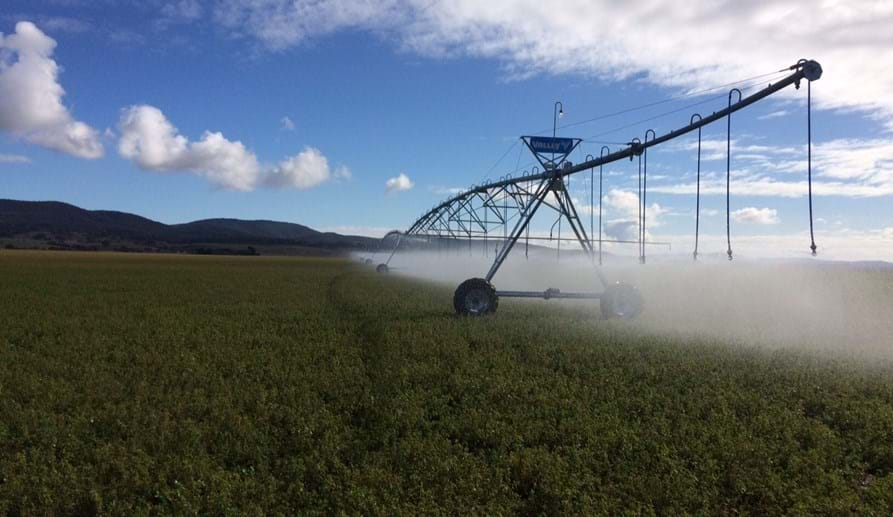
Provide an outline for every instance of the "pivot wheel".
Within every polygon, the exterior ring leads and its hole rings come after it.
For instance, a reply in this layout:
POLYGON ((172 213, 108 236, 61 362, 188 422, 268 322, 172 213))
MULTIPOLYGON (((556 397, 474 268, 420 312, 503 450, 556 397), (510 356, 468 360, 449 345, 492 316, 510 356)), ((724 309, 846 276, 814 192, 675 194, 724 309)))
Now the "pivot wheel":
POLYGON ((601 298, 601 311, 604 318, 613 318, 630 319, 636 317, 642 312, 643 306, 643 299, 639 291, 634 286, 624 283, 618 282, 608 286, 601 298))
POLYGON ((364 261, 365 264, 367 265, 371 265, 373 264, 373 260, 370 258, 366 258, 364 261))
POLYGON ((377 273, 388 273, 389 271, 388 265, 384 263, 380 263, 376 268, 377 273))
POLYGON ((480 278, 472 278, 461 283, 456 290, 454 296, 454 307, 457 314, 462 315, 478 316, 488 314, 495 313, 498 305, 498 297, 495 289, 487 280, 480 278))

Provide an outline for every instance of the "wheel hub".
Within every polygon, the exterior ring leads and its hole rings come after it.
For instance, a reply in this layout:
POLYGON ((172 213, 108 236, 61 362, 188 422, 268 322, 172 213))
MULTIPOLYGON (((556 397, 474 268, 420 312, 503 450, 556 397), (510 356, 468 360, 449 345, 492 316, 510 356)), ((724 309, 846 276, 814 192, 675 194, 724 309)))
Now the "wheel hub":
POLYGON ((465 308, 469 311, 467 312, 478 314, 486 311, 489 305, 488 295, 483 290, 477 289, 469 292, 466 297, 465 302, 465 308))

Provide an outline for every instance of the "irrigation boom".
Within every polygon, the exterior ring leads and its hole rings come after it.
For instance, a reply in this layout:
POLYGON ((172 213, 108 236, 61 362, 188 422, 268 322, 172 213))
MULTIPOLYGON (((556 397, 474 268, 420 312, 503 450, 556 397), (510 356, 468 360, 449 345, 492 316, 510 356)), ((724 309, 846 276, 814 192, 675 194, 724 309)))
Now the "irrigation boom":
MULTIPOLYGON (((604 288, 603 293, 566 293, 550 288, 542 292, 512 291, 496 291, 491 281, 518 240, 525 236, 525 256, 529 249, 531 218, 544 205, 559 214, 552 228, 558 225, 558 258, 561 250, 561 221, 567 222, 581 248, 600 266, 603 261, 602 244, 609 241, 601 238, 602 223, 599 211, 599 238, 594 241, 594 217, 591 209, 589 235, 566 188, 574 174, 590 171, 590 192, 594 195, 594 170, 599 169, 599 207, 602 199, 602 166, 622 160, 640 157, 638 239, 640 262, 644 264, 646 246, 657 244, 646 240, 647 150, 692 132, 698 130, 698 207, 700 207, 700 156, 701 128, 723 119, 727 120, 727 188, 726 197, 728 257, 732 258, 729 212, 731 136, 731 115, 792 85, 799 89, 802 80, 807 80, 809 121, 808 138, 810 197, 810 231, 812 227, 811 194, 811 83, 822 76, 822 67, 814 60, 801 60, 788 68, 790 74, 744 98, 736 87, 729 91, 728 106, 707 116, 693 114, 688 124, 659 136, 649 128, 643 140, 635 138, 613 153, 605 146, 598 157, 587 156, 583 162, 574 164, 566 159, 582 139, 525 136, 520 138, 543 166, 517 177, 507 176, 472 187, 434 206, 415 221, 406 232, 390 232, 386 238, 395 238, 395 243, 386 262, 379 265, 378 271, 386 272, 404 237, 429 240, 437 238, 449 246, 466 239, 470 251, 474 240, 484 240, 484 252, 489 254, 487 240, 493 239, 497 247, 493 264, 484 277, 466 280, 456 289, 454 306, 458 314, 478 315, 495 312, 499 297, 585 298, 600 299, 604 316, 633 317, 641 310, 641 297, 635 288, 620 283, 609 284, 599 267, 594 269, 604 288), (645 159, 644 171, 641 162, 643 154, 645 159), (731 102, 737 92, 738 102, 731 102)), ((697 261, 697 246, 693 255, 697 261)), ((811 247, 815 254, 814 239, 811 247)))

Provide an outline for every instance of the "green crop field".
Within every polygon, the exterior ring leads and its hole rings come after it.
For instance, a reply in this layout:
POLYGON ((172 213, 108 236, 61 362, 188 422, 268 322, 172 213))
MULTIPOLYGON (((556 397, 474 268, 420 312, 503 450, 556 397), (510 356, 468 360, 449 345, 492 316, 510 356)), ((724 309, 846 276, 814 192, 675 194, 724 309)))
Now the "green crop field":
POLYGON ((624 513, 861 513, 889 515, 893 509, 893 367, 889 360, 863 361, 777 348, 738 346, 718 340, 665 337, 628 322, 599 320, 596 303, 555 304, 503 301, 495 318, 463 319, 451 314, 452 288, 372 272, 347 260, 252 257, 211 257, 33 252, 0 252, 0 514, 231 514, 624 513))

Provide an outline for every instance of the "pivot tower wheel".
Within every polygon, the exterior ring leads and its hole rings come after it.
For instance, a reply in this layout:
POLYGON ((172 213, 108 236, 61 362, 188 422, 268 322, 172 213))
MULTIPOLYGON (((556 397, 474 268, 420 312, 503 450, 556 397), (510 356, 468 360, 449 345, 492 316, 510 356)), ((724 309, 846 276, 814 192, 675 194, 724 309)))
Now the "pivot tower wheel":
POLYGON ((479 316, 495 313, 498 305, 498 298, 495 288, 487 280, 480 278, 472 278, 461 283, 456 290, 454 296, 454 307, 458 315, 479 316))
POLYGON ((620 282, 618 282, 607 287, 600 300, 602 316, 606 318, 613 318, 630 319, 636 317, 642 312, 643 306, 643 299, 640 292, 634 286, 620 282))
POLYGON ((364 260, 364 264, 368 265, 372 265, 373 264, 373 260, 371 258, 367 258, 364 260))
POLYGON ((376 271, 379 273, 387 273, 389 272, 389 268, 387 264, 383 263, 381 263, 376 267, 376 271))

